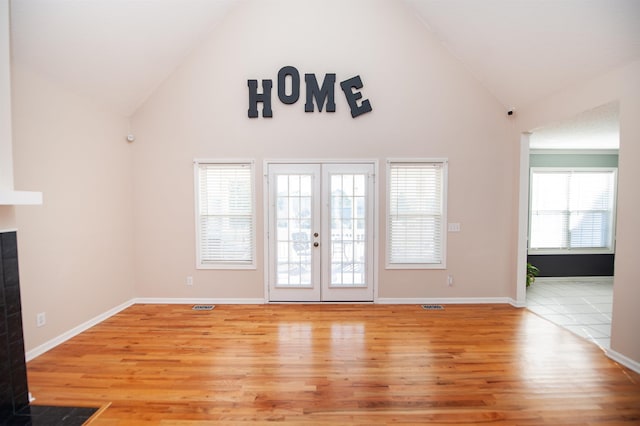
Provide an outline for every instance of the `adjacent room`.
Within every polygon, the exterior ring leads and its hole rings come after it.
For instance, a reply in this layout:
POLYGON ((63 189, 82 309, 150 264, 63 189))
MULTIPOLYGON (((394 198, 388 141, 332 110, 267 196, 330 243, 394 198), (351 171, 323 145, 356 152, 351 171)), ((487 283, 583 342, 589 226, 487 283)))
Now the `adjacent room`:
POLYGON ((85 0, 0 0, 0 338, 2 342, 0 424, 76 421, 68 424, 197 424, 281 421, 296 424, 432 423, 437 424, 633 424, 640 421, 640 287, 635 270, 640 229, 640 167, 640 3, 634 0, 478 0, 85 0), (535 282, 527 287, 527 263, 539 268, 535 282))
POLYGON ((538 269, 534 285, 527 288, 527 308, 606 349, 610 347, 616 229, 615 225, 619 142, 619 104, 611 103, 584 112, 569 120, 532 131, 530 138, 530 190, 528 251, 527 262, 538 269))

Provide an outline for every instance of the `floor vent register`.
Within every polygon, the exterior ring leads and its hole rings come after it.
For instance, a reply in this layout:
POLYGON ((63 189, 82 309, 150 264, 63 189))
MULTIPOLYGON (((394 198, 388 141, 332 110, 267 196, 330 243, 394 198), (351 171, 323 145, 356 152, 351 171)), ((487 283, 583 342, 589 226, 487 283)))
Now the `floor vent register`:
POLYGON ((196 311, 209 311, 214 309, 215 307, 215 305, 194 305, 192 309, 196 311))
POLYGON ((423 304, 425 305, 421 305, 424 310, 444 310, 444 306, 443 305, 435 304, 423 304))

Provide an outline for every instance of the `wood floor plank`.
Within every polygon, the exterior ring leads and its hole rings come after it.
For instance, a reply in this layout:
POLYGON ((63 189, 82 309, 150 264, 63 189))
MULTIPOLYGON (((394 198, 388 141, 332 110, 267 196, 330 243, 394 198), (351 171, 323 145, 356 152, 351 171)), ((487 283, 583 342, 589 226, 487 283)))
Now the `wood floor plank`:
POLYGON ((448 305, 443 311, 427 311, 416 305, 220 305, 211 311, 193 311, 190 305, 135 305, 28 363, 29 389, 40 404, 110 404, 91 425, 192 425, 288 422, 292 424, 412 424, 595 425, 640 425, 640 376, 607 358, 598 347, 525 310, 503 305, 448 305))

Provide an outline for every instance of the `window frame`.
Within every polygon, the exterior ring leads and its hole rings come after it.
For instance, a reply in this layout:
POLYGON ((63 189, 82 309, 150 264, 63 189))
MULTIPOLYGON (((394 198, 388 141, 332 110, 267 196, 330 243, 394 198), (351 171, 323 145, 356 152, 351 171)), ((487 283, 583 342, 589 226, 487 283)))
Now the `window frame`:
POLYGON ((211 270, 219 269, 236 270, 253 270, 257 269, 256 258, 257 251, 256 206, 255 161, 246 159, 194 159, 194 183, 195 227, 196 269, 211 270), (228 167, 234 165, 248 167, 250 171, 250 188, 251 193, 250 197, 251 207, 251 260, 245 261, 203 261, 202 256, 202 249, 200 219, 201 219, 200 210, 200 170, 203 165, 215 166, 215 165, 228 167))
POLYGON ((615 254, 616 238, 617 195, 618 167, 553 167, 537 166, 535 167, 530 167, 529 176, 529 198, 527 242, 527 253, 531 255, 586 254, 615 254), (599 248, 584 248, 578 247, 574 248, 570 247, 562 248, 531 248, 532 239, 533 207, 533 173, 541 171, 556 173, 566 173, 613 172, 613 177, 611 223, 611 247, 599 248))
POLYGON ((385 269, 446 269, 447 249, 447 240, 448 220, 447 216, 448 194, 448 158, 390 158, 386 160, 386 217, 385 269), (391 262, 391 217, 391 193, 392 189, 391 178, 391 170, 393 166, 403 164, 408 165, 432 165, 436 164, 440 166, 442 171, 441 204, 440 245, 441 258, 439 263, 419 262, 417 263, 391 262))

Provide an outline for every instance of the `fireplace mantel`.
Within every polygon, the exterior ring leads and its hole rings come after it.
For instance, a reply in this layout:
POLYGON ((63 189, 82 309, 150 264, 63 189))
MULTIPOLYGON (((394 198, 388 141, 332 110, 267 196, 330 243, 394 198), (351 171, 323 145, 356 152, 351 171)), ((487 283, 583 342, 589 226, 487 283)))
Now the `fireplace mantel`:
POLYGON ((42 192, 24 191, 18 191, 12 190, 8 191, 4 190, 0 190, 0 205, 42 205, 43 201, 43 197, 42 192))

